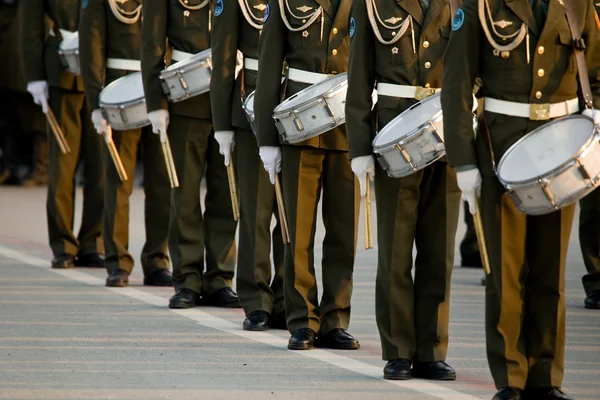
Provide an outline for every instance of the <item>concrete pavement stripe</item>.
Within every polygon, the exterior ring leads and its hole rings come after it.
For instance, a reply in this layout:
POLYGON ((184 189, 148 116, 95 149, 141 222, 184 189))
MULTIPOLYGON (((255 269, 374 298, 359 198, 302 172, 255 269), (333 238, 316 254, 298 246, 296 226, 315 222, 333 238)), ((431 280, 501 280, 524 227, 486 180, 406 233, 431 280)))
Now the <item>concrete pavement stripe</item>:
MULTIPOLYGON (((110 291, 159 307, 165 307, 165 299, 161 297, 133 288, 114 288, 104 287, 104 280, 76 270, 61 270, 48 268, 48 260, 26 254, 0 245, 0 255, 37 267, 44 269, 76 281, 93 286, 101 286, 110 291)), ((249 332, 241 330, 238 325, 198 309, 178 310, 170 310, 171 312, 198 322, 202 326, 222 331, 226 333, 274 347, 287 350, 287 340, 283 338, 264 332, 249 332)), ((344 356, 332 352, 320 350, 294 352, 294 354, 311 358, 360 374, 383 381, 381 368, 344 356)), ((475 400, 477 397, 433 383, 421 380, 401 381, 393 381, 385 380, 390 384, 437 398, 448 400, 475 400)))

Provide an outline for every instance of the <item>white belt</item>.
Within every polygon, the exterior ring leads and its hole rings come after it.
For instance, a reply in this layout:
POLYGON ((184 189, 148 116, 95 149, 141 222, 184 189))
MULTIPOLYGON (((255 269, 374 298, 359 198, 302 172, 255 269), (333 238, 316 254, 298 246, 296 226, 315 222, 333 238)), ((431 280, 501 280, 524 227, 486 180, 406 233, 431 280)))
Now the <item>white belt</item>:
POLYGON ((378 95, 392 97, 422 100, 432 95, 441 91, 441 89, 420 87, 421 86, 413 86, 392 84, 384 83, 378 83, 376 89, 378 95))
POLYGON ((189 58, 193 56, 194 54, 189 53, 173 49, 172 51, 171 58, 174 61, 179 62, 177 61, 182 61, 189 58))
POLYGON ((310 84, 315 84, 323 81, 327 79, 332 75, 310 72, 293 68, 289 68, 288 73, 288 78, 293 81, 301 83, 310 84))
POLYGON ((130 71, 141 71, 141 62, 138 60, 121 59, 113 58, 108 58, 106 64, 106 68, 110 69, 130 71))
POLYGON ((533 120, 547 120, 575 113, 579 111, 579 100, 575 98, 564 102, 552 104, 535 104, 521 103, 499 100, 485 97, 485 110, 492 112, 516 117, 527 118, 533 120))
MULTIPOLYGON (((67 31, 69 30, 58 29, 61 35, 63 40, 76 33, 77 32, 67 31)), ((49 32, 49 35, 53 37, 55 37, 56 36, 54 31, 52 28, 49 32)))
POLYGON ((248 70, 257 71, 258 71, 258 60, 246 57, 244 59, 244 68, 248 70))

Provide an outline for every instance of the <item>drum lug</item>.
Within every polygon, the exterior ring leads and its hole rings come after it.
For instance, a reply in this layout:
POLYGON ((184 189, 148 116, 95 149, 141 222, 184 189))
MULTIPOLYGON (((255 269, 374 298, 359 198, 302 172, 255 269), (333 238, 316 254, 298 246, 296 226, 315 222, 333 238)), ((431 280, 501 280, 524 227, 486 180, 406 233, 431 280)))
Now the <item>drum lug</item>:
POLYGON ((294 118, 293 121, 295 126, 298 131, 302 132, 304 131, 304 127, 300 119, 296 114, 292 114, 294 118))
POLYGON ((399 150, 401 155, 405 162, 409 164, 414 171, 415 168, 412 162, 413 162, 412 158, 406 149, 405 149, 398 143, 393 146, 398 150, 399 150))
POLYGON ((439 135, 437 130, 433 122, 431 122, 429 123, 431 127, 432 133, 436 139, 439 143, 444 144, 444 141, 440 135, 439 135))
POLYGON ((598 180, 598 177, 592 178, 592 177, 587 169, 583 163, 581 157, 578 157, 576 160, 578 170, 582 177, 586 182, 588 187, 592 187, 595 186, 598 180))
POLYGON ((547 200, 550 202, 554 209, 558 209, 554 199, 554 195, 550 189, 549 188, 549 181, 546 179, 538 178, 538 182, 547 200))
POLYGON ((325 98, 324 101, 325 107, 328 113, 333 120, 333 125, 335 125, 336 117, 335 119, 335 114, 332 109, 330 105, 325 98))
POLYGON ((514 191, 509 188, 511 187, 506 187, 507 191, 506 193, 509 197, 517 209, 521 210, 520 206, 522 205, 522 202, 519 196, 514 191))
POLYGON ((119 113, 124 125, 128 125, 129 123, 127 116, 127 114, 125 111, 125 107, 121 105, 119 107, 119 113))
MULTIPOLYGON (((385 158, 378 154, 377 155, 377 160, 382 168, 383 170, 390 171, 389 170, 390 167, 388 163, 385 159, 385 158)), ((388 171, 388 174, 389 176, 389 173, 388 171)))
POLYGON ((188 88, 188 86, 184 78, 181 74, 181 71, 177 71, 177 73, 176 73, 180 84, 183 90, 189 95, 188 88))

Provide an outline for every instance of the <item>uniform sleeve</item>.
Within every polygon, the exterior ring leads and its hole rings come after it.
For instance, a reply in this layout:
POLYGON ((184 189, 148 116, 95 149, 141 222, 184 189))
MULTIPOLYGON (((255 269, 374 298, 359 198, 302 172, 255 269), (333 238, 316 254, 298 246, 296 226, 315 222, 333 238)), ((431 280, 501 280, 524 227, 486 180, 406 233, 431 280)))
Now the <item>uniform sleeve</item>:
POLYGON ((91 109, 92 110, 99 108, 99 96, 105 83, 106 59, 105 55, 106 27, 105 0, 88 0, 87 5, 83 7, 80 14, 79 29, 79 41, 80 65, 86 98, 91 109))
POLYGON ((351 10, 350 31, 352 35, 350 42, 350 51, 348 75, 348 88, 346 100, 346 128, 348 136, 350 151, 349 155, 351 159, 357 157, 372 154, 371 139, 373 130, 372 101, 372 93, 375 83, 376 76, 375 71, 375 63, 374 36, 368 19, 365 0, 354 0, 351 10))
POLYGON ((256 92, 255 93, 255 114, 257 130, 257 135, 259 146, 280 146, 279 135, 272 116, 274 110, 280 102, 281 78, 282 65, 284 60, 287 32, 282 20, 277 0, 270 0, 268 4, 268 18, 264 23, 259 44, 259 67, 256 92))
POLYGON ((444 140, 449 164, 455 167, 477 164, 474 143, 472 108, 472 94, 479 68, 481 31, 477 10, 477 0, 464 0, 454 18, 452 32, 444 56, 444 67, 441 99, 443 114, 444 140))
POLYGON ((588 71, 590 83, 592 90, 593 101, 595 109, 600 109, 600 19, 598 19, 597 10, 593 0, 588 0, 588 7, 583 35, 586 43, 586 63, 588 67, 588 71))
POLYGON ((19 34, 21 42, 20 49, 20 53, 26 82, 47 80, 44 59, 44 50, 46 34, 45 29, 45 22, 44 1, 36 0, 20 0, 18 7, 18 18, 19 34))
POLYGON ((223 10, 220 15, 214 17, 211 38, 212 64, 213 68, 210 85, 212 115, 215 131, 232 131, 232 112, 235 83, 235 73, 237 52, 239 37, 239 7, 236 0, 223 0, 223 10))
POLYGON ((160 73, 165 68, 164 59, 166 51, 167 41, 168 0, 151 0, 144 2, 142 14, 143 19, 142 28, 142 38, 140 60, 141 60, 142 74, 147 111, 150 112, 162 109, 168 109, 168 103, 163 91, 160 79, 160 73))

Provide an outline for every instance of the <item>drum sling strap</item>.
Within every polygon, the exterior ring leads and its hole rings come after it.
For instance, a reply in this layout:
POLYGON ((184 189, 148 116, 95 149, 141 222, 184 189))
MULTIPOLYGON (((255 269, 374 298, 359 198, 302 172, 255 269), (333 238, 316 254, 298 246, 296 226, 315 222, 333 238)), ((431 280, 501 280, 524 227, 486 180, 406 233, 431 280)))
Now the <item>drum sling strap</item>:
MULTIPOLYGON (((572 45, 576 59, 578 70, 579 80, 584 102, 587 109, 593 109, 593 98, 585 56, 586 45, 582 36, 582 30, 578 23, 574 6, 576 0, 564 0, 568 24, 571 32, 572 40, 572 45)), ((485 119, 485 110, 480 117, 482 138, 486 147, 491 160, 493 169, 495 174, 497 173, 496 168, 496 164, 488 125, 485 119)))

